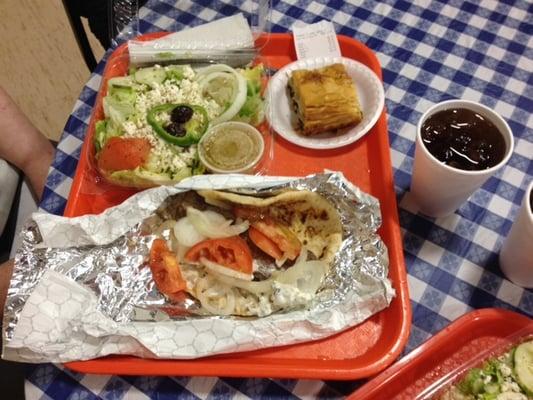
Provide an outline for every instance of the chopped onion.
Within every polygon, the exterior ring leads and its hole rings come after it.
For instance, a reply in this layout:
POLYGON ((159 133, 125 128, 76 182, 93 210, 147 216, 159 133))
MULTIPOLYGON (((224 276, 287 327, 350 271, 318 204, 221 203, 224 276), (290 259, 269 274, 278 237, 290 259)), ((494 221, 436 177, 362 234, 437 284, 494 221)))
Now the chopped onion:
POLYGON ((296 260, 295 261, 294 265, 298 264, 302 262, 306 262, 307 260, 308 252, 307 248, 303 246, 301 249, 300 253, 296 260))
POLYGON ((226 275, 220 274, 216 271, 211 271, 216 275, 217 279, 222 282, 229 286, 238 288, 246 290, 251 293, 258 295, 263 293, 268 294, 272 292, 272 280, 254 281, 240 279, 226 275))
POLYGON ((190 207, 187 210, 187 217, 196 230, 202 235, 209 238, 221 238, 235 236, 245 232, 249 227, 249 221, 244 221, 239 224, 235 224, 231 225, 233 221, 231 220, 227 220, 220 214, 210 211, 200 211, 190 207))
POLYGON ((295 287, 302 292, 311 294, 315 294, 321 284, 323 277, 327 274, 328 266, 324 261, 318 260, 313 261, 303 261, 298 263, 284 271, 278 272, 274 272, 272 278, 269 278, 281 283, 290 285, 295 287))
MULTIPOLYGON (((234 69, 224 64, 218 64, 197 70, 199 84, 201 85, 208 80, 210 74, 225 72, 223 73, 233 74, 234 95, 230 106, 220 115, 211 121, 212 125, 227 121, 233 118, 240 110, 246 101, 247 93, 247 86, 245 77, 234 69)), ((211 76, 215 77, 215 75, 211 75, 211 76)))
POLYGON ((206 277, 204 278, 200 278, 196 286, 196 294, 198 299, 202 305, 202 307, 212 314, 217 315, 228 315, 232 314, 235 308, 236 301, 235 300, 235 294, 232 288, 215 281, 206 277))
POLYGON ((213 272, 219 275, 225 275, 231 277, 248 281, 250 281, 253 279, 253 275, 243 273, 222 265, 211 261, 206 258, 202 257, 200 259, 200 263, 205 266, 208 270, 213 272))
POLYGON ((183 217, 175 223, 174 228, 174 234, 176 238, 180 244, 187 247, 191 247, 200 242, 206 239, 206 236, 200 233, 191 222, 187 217, 183 217))

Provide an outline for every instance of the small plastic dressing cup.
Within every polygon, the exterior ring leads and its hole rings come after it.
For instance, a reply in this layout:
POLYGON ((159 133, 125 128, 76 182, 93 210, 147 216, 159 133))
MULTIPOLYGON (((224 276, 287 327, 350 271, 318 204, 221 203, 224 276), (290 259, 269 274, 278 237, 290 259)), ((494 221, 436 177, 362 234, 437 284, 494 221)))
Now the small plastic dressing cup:
POLYGON ((451 214, 463 204, 486 180, 507 163, 512 154, 514 143, 512 132, 505 120, 490 108, 475 102, 464 100, 449 100, 437 104, 428 109, 421 118, 417 127, 415 153, 411 187, 411 193, 421 213, 431 217, 443 217, 451 214), (448 166, 431 154, 423 142, 422 137, 422 126, 428 118, 438 112, 453 108, 461 108, 468 109, 481 115, 494 124, 504 138, 506 148, 503 159, 493 167, 481 170, 464 170, 448 166))
POLYGON ((207 131, 199 142, 198 153, 200 160, 208 170, 214 173, 234 173, 251 174, 263 155, 265 146, 263 136, 257 129, 250 125, 242 122, 229 121, 218 124, 212 127, 207 131))
POLYGON ((525 288, 533 288, 533 214, 531 202, 531 198, 533 190, 533 180, 529 185, 524 196, 520 209, 508 235, 505 240, 500 252, 500 267, 505 276, 514 283, 525 288))

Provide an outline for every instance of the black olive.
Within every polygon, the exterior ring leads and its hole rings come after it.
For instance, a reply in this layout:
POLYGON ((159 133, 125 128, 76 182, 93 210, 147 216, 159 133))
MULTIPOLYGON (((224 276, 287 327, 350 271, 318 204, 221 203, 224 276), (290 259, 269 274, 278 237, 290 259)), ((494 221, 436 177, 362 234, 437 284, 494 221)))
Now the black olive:
POLYGON ((193 115, 194 112, 192 108, 188 106, 181 105, 176 107, 172 110, 171 117, 171 121, 175 123, 181 123, 181 124, 185 123, 191 119, 193 115))
POLYGON ((184 126, 179 123, 173 122, 171 123, 165 127, 166 131, 170 134, 177 137, 181 137, 186 135, 186 130, 184 126))

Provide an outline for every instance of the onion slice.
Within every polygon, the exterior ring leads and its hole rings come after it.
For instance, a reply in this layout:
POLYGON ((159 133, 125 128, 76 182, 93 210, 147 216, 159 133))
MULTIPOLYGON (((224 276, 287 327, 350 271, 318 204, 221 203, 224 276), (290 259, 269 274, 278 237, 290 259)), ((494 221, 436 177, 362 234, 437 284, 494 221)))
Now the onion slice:
POLYGON ((308 255, 308 251, 306 247, 304 246, 302 246, 301 250, 299 255, 295 261, 294 265, 298 264, 302 262, 306 262, 307 260, 308 255))
POLYGON ((236 301, 234 292, 232 288, 215 281, 213 279, 201 278, 196 287, 196 295, 203 308, 213 315, 229 315, 234 312, 236 301))
POLYGON ((200 89, 202 94, 207 94, 213 98, 219 105, 224 106, 226 102, 233 102, 236 94, 238 90, 238 82, 235 77, 232 73, 224 72, 213 72, 204 77, 199 80, 200 89), (224 84, 220 84, 218 88, 220 94, 222 94, 222 98, 216 99, 213 94, 209 89, 215 80, 222 80, 224 84), (229 95, 229 99, 227 96, 224 95, 229 95))
POLYGON ((324 261, 318 260, 308 261, 298 263, 284 271, 278 272, 274 272, 272 277, 270 278, 280 283, 293 286, 303 293, 315 294, 319 288, 325 275, 326 275, 328 268, 327 264, 324 261))
POLYGON ((178 241, 181 245, 187 247, 191 247, 200 242, 206 239, 206 236, 200 233, 191 222, 187 217, 183 217, 174 224, 174 235, 178 241))
POLYGON ((246 101, 247 93, 247 86, 245 77, 234 69, 224 64, 215 65, 200 69, 196 71, 198 75, 198 81, 201 86, 206 84, 210 74, 223 72, 224 73, 231 74, 234 82, 234 94, 230 106, 220 115, 211 121, 212 125, 227 121, 233 118, 240 110, 246 101))
POLYGON ((253 279, 253 275, 243 273, 217 263, 211 261, 204 257, 200 257, 200 263, 205 266, 207 270, 211 271, 218 275, 225 275, 234 278, 240 279, 246 281, 250 281, 253 279))
POLYGON ((187 211, 187 217, 196 230, 202 235, 212 239, 236 236, 246 231, 249 227, 249 221, 243 221, 240 223, 231 225, 233 221, 231 220, 227 220, 220 214, 210 211, 200 211, 188 206, 187 211))
POLYGON ((217 273, 218 271, 211 270, 218 280, 229 286, 238 288, 243 289, 251 293, 256 295, 265 294, 270 294, 273 290, 272 284, 273 280, 253 281, 240 279, 226 275, 217 273))

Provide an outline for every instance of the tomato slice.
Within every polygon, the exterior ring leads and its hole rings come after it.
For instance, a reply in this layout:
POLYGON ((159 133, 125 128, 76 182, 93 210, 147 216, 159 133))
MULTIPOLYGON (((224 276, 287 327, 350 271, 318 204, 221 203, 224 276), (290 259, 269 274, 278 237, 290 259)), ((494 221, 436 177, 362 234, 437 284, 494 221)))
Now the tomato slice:
POLYGON ((159 291, 167 295, 171 295, 187 289, 186 282, 182 277, 179 265, 176 257, 168 248, 166 242, 162 239, 155 239, 151 245, 149 264, 154 280, 159 291))
POLYGON ((213 262, 223 266, 248 275, 253 275, 253 261, 251 251, 245 240, 238 236, 216 239, 209 239, 198 243, 186 252, 185 256, 185 260, 191 262, 198 262, 201 258, 205 258, 213 262))
POLYGON ((110 172, 122 170, 130 170, 142 165, 147 161, 151 150, 151 145, 148 140, 140 138, 133 138, 111 137, 105 144, 98 156, 98 166, 101 170, 110 172))
POLYGON ((270 239, 268 237, 252 226, 250 226, 248 232, 249 237, 254 244, 260 249, 267 254, 276 260, 283 258, 283 253, 276 243, 270 239))
MULTIPOLYGON (((296 235, 287 228, 270 220, 264 220, 252 223, 251 227, 254 228, 274 243, 289 260, 295 260, 301 252, 301 244, 296 235)), ((265 249, 264 251, 269 254, 265 249)), ((276 260, 279 259, 275 257, 276 260)))

